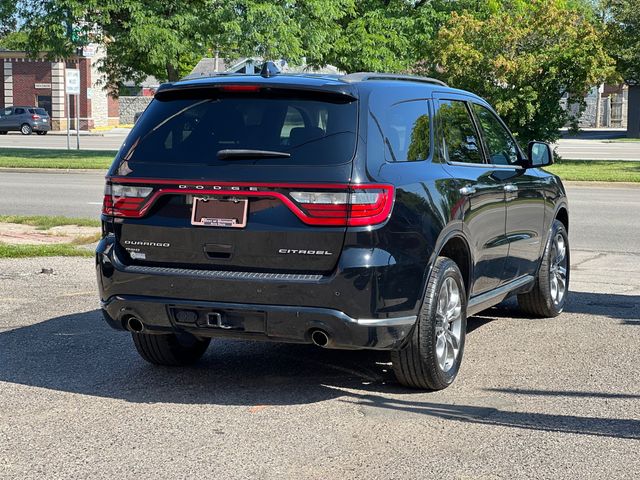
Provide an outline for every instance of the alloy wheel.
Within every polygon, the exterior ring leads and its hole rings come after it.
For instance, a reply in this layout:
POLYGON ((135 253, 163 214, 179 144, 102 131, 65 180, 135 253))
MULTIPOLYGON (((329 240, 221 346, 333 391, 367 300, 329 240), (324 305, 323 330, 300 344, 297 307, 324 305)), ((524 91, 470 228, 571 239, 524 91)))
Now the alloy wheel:
POLYGON ((566 291, 567 267, 567 252, 565 238, 561 233, 557 233, 553 240, 551 251, 551 258, 549 272, 550 291, 552 299, 555 305, 561 304, 565 296, 566 291))
POLYGON ((447 277, 443 282, 440 288, 436 313, 436 353, 439 366, 443 372, 448 372, 455 365, 460 349, 460 344, 462 332, 462 301, 459 287, 455 280, 451 277, 447 277))

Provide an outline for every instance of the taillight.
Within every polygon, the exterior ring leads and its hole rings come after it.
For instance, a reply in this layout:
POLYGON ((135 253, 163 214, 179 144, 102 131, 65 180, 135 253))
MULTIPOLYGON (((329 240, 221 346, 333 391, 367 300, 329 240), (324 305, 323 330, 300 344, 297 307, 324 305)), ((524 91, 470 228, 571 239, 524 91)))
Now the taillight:
POLYGON ((149 196, 152 192, 153 188, 149 187, 129 185, 113 184, 107 183, 105 187, 102 213, 106 215, 121 217, 140 217, 143 209, 149 196))
POLYGON ((35 114, 31 116, 32 120, 37 120, 41 118, 40 115, 35 114))
POLYGON ((393 201, 393 187, 388 185, 355 185, 350 187, 348 191, 331 192, 299 191, 290 192, 291 197, 305 213, 305 223, 330 226, 364 226, 375 225, 386 221, 391 212, 393 201))
POLYGON ((284 204, 305 224, 319 226, 369 226, 381 224, 389 218, 394 203, 394 187, 390 185, 372 184, 349 185, 343 184, 309 184, 221 182, 156 179, 144 179, 144 185, 135 185, 136 179, 121 180, 109 178, 106 183, 102 214, 118 217, 139 218, 143 216, 157 199, 163 195, 189 195, 239 197, 266 197, 277 198, 284 204), (148 183, 153 183, 157 187, 150 187, 148 183), (119 184, 120 180, 128 184, 119 184))

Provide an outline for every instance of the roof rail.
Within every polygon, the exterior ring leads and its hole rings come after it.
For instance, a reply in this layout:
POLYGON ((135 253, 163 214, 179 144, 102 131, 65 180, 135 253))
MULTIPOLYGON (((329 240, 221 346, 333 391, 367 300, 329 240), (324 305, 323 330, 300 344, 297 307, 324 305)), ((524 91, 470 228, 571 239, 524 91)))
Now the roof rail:
POLYGON ((386 73, 366 72, 358 72, 342 76, 341 80, 348 82, 356 82, 368 80, 386 80, 409 81, 419 82, 440 85, 448 88, 447 84, 434 78, 410 75, 386 73))
MULTIPOLYGON (((220 77, 229 76, 248 76, 249 74, 244 73, 232 72, 228 72, 209 72, 205 74, 197 74, 191 73, 181 78, 180 81, 197 79, 206 78, 220 77)), ((251 74, 257 76, 260 74, 251 74)))

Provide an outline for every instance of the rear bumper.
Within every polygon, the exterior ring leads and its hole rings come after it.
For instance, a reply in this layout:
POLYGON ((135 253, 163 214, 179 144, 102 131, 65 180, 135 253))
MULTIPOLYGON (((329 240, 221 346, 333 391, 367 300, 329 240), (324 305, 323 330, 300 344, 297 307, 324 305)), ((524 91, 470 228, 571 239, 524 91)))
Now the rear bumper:
POLYGON ((146 333, 164 333, 184 331, 200 337, 271 341, 290 343, 312 343, 311 335, 314 330, 321 330, 326 333, 329 339, 326 347, 348 349, 392 349, 399 346, 411 329, 416 317, 400 317, 389 319, 354 319, 339 311, 325 308, 273 305, 256 305, 214 302, 201 302, 164 298, 129 296, 115 296, 102 303, 104 319, 115 329, 124 329, 128 319, 134 317, 141 321, 146 333))
POLYGON ((50 131, 51 129, 51 127, 49 123, 33 123, 32 125, 32 129, 35 131, 50 131))
POLYGON ((414 301, 407 302, 406 298, 385 298, 380 285, 385 276, 397 277, 387 258, 380 258, 380 265, 372 265, 371 254, 367 266, 357 265, 356 254, 344 254, 337 272, 330 276, 243 273, 237 272, 198 271, 168 268, 152 268, 124 265, 115 253, 116 248, 112 238, 106 237, 97 246, 96 265, 102 306, 106 321, 115 329, 124 329, 130 316, 139 319, 148 333, 185 331, 200 337, 215 337, 295 343, 311 343, 311 333, 319 328, 329 336, 327 347, 349 349, 392 349, 400 346, 415 324, 417 308, 414 301))

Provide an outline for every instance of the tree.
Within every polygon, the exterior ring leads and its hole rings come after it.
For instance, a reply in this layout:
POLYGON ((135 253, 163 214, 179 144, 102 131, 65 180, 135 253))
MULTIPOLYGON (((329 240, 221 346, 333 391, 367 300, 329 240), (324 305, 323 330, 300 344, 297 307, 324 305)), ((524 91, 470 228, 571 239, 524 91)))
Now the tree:
POLYGON ((429 1, 383 0, 362 0, 355 3, 353 10, 340 21, 341 35, 330 47, 324 58, 327 63, 332 63, 346 72, 365 71, 399 72, 407 70, 417 60, 421 46, 429 42, 433 36, 438 18, 438 12, 429 1))
POLYGON ((307 62, 316 67, 325 63, 332 44, 338 41, 341 32, 338 21, 353 11, 355 0, 308 0, 302 1, 272 0, 43 0, 34 3, 27 0, 19 0, 17 6, 18 15, 23 21, 21 29, 27 35, 23 46, 33 55, 46 51, 51 58, 64 58, 75 53, 79 46, 89 41, 102 44, 108 53, 101 68, 107 75, 109 85, 114 92, 126 80, 138 82, 150 74, 161 80, 175 81, 191 71, 194 65, 204 56, 217 49, 226 57, 251 56, 258 55, 269 59, 284 58, 293 63, 301 62, 305 56, 307 62))
POLYGON ((612 71, 613 62, 606 52, 594 18, 581 2, 568 2, 561 0, 533 0, 529 2, 516 0, 507 2, 490 14, 477 15, 466 11, 459 13, 453 12, 448 20, 438 32, 433 42, 425 48, 422 62, 415 69, 439 78, 454 86, 472 91, 488 99, 523 143, 534 139, 553 141, 559 137, 558 130, 570 120, 568 112, 561 107, 560 100, 566 94, 584 104, 583 97, 590 87, 601 83, 612 71))
POLYGON ((354 0, 308 0, 300 1, 278 0, 236 0, 225 3, 220 15, 215 22, 204 26, 207 30, 210 44, 218 46, 225 56, 258 56, 272 60, 283 58, 294 64, 299 64, 304 61, 313 66, 321 66, 327 64, 327 54, 341 35, 340 21, 354 12, 354 0))
POLYGON ((149 75, 155 76, 159 79, 173 81, 190 70, 201 57, 205 50, 205 44, 201 32, 202 28, 216 12, 206 0, 192 0, 185 2, 178 0, 112 0, 108 1, 92 0, 45 0, 38 2, 18 1, 17 12, 23 23, 21 29, 26 35, 25 49, 34 55, 45 51, 50 58, 65 58, 77 52, 78 47, 90 42, 100 43, 106 48, 107 54, 102 68, 107 75, 109 85, 113 91, 117 91, 119 85, 128 80, 139 81, 149 75))
POLYGON ((610 51, 616 62, 616 69, 629 85, 629 103, 627 136, 640 138, 640 6, 636 0, 607 0, 605 4, 605 14, 609 20, 608 27, 610 51))

